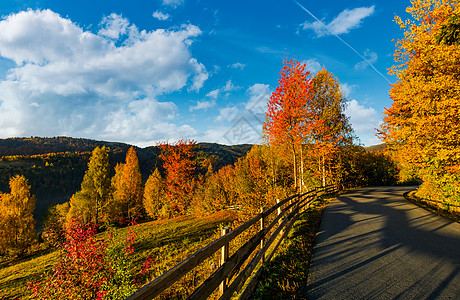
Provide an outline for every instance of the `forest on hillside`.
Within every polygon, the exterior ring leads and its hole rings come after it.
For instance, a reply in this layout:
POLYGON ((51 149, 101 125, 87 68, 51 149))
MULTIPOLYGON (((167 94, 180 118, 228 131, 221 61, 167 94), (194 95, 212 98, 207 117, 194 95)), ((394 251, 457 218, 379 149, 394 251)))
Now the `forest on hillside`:
MULTIPOLYGON (((33 137, 29 138, 20 138, 0 139, 0 192, 7 192, 10 178, 16 175, 23 175, 28 181, 31 186, 31 192, 37 199, 34 215, 40 228, 42 220, 50 206, 66 202, 79 188, 86 170, 91 153, 95 147, 105 146, 109 149, 110 165, 113 173, 116 165, 124 160, 127 150, 132 146, 127 144, 66 137, 44 138, 33 137)), ((200 173, 206 172, 208 161, 212 163, 214 168, 218 170, 226 165, 235 163, 238 158, 244 156, 252 145, 240 145, 230 146, 208 143, 199 143, 196 147, 196 158, 200 173)), ((157 167, 162 171, 162 165, 158 157, 160 151, 157 146, 143 148, 135 147, 139 162, 139 167, 143 180, 146 181, 151 172, 157 167)))

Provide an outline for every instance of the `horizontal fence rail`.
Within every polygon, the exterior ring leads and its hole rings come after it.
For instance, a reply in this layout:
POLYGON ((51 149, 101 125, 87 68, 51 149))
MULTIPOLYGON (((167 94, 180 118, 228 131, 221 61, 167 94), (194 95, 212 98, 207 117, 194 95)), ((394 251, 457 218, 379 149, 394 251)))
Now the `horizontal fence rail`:
POLYGON ((252 275, 257 266, 264 262, 270 261, 281 243, 287 235, 300 213, 305 210, 320 196, 337 192, 339 187, 333 185, 319 187, 302 194, 297 194, 284 199, 271 207, 262 211, 251 219, 233 230, 223 229, 223 236, 199 250, 137 291, 127 300, 152 299, 160 294, 201 263, 218 251, 222 250, 222 259, 220 267, 203 282, 187 299, 205 299, 209 296, 220 286, 220 299, 229 299, 236 292, 240 291, 249 278, 251 278, 245 289, 241 294, 239 299, 249 299, 257 286, 258 278, 261 273, 262 268, 252 275), (242 233, 259 222, 260 230, 228 258, 228 244, 242 233), (278 213, 265 227, 266 221, 274 212, 278 213), (247 261, 258 247, 260 248, 253 256, 249 262, 247 261))

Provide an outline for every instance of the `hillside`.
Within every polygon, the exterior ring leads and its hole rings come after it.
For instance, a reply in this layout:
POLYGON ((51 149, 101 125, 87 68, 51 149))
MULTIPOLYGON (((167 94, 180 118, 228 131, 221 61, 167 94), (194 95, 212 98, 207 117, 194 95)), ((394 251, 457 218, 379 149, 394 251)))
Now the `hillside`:
POLYGON ((366 151, 373 152, 378 152, 382 151, 386 149, 386 144, 383 143, 383 144, 374 145, 366 147, 364 147, 366 151))
MULTIPOLYGON (((9 192, 8 182, 11 177, 17 174, 24 175, 29 181, 32 193, 37 197, 36 209, 34 214, 36 219, 41 221, 49 206, 67 201, 79 188, 84 175, 91 152, 95 147, 106 145, 110 150, 110 162, 113 169, 117 163, 124 161, 127 150, 132 146, 128 144, 100 141, 86 139, 66 137, 44 138, 32 137, 30 138, 20 138, 0 139, 0 192, 9 192)), ((198 168, 198 172, 206 173, 208 161, 211 161, 215 171, 228 164, 233 164, 248 152, 252 145, 241 145, 229 146, 217 144, 199 143, 196 148, 198 168)), ((160 151, 158 147, 153 146, 145 148, 135 147, 139 160, 143 180, 147 179, 151 172, 157 167, 161 170, 161 162, 158 157, 160 151)))

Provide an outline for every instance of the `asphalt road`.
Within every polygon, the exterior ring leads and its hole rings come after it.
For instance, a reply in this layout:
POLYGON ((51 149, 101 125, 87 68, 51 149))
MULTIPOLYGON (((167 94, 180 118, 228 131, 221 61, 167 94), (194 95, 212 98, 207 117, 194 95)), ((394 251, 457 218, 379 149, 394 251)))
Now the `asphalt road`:
POLYGON ((415 189, 408 187, 379 187, 361 189, 344 194, 331 202, 324 212, 314 248, 307 285, 304 288, 307 299, 460 299, 460 224, 445 219, 416 206, 404 199, 403 193, 415 189))

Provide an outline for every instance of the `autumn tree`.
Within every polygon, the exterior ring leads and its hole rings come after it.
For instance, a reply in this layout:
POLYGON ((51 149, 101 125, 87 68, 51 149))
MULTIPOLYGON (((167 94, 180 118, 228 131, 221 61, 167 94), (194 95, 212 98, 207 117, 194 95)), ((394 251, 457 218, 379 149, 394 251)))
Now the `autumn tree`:
POLYGON ((353 142, 352 129, 349 123, 349 119, 344 113, 346 106, 346 98, 341 90, 339 80, 324 68, 311 79, 312 87, 312 97, 307 104, 312 112, 318 117, 320 126, 315 126, 307 139, 307 146, 309 150, 308 156, 316 160, 316 173, 321 179, 322 185, 325 186, 327 177, 331 177, 334 173, 333 169, 337 167, 334 163, 334 159, 339 155, 339 146, 349 145, 353 142))
POLYGON ((110 170, 108 150, 104 145, 102 148, 97 147, 93 150, 92 155, 88 163, 88 168, 83 178, 81 185, 81 190, 73 195, 70 200, 70 209, 67 217, 67 221, 74 219, 79 219, 85 223, 90 223, 94 218, 94 222, 99 226, 102 215, 102 211, 105 206, 110 195, 110 170))
POLYGON ((9 184, 11 192, 8 194, 0 192, 0 253, 4 253, 9 249, 23 252, 27 247, 31 245, 36 235, 35 228, 35 221, 33 217, 33 212, 35 208, 35 204, 36 200, 35 196, 30 193, 30 186, 27 180, 24 176, 16 175, 10 179, 9 184))
POLYGON ((66 217, 70 208, 69 202, 65 202, 65 203, 52 206, 49 208, 46 216, 43 223, 43 229, 42 236, 45 243, 52 247, 56 247, 61 246, 64 241, 65 241, 64 237, 65 229, 65 223, 66 217))
POLYGON ((298 176, 300 158, 302 155, 302 145, 307 137, 312 131, 313 127, 317 120, 307 104, 312 98, 310 73, 306 68, 306 64, 293 60, 285 60, 284 65, 280 73, 279 83, 275 92, 273 92, 268 103, 268 109, 263 128, 270 145, 275 146, 286 144, 290 149, 293 163, 294 185, 296 191, 301 185, 298 176))
POLYGON ((386 115, 380 132, 382 140, 387 143, 406 176, 419 177, 424 181, 418 191, 418 195, 425 198, 441 201, 458 203, 460 196, 460 142, 460 80, 460 51, 457 45, 458 37, 458 15, 460 15, 460 7, 455 0, 418 0, 411 2, 412 6, 408 7, 407 12, 413 17, 405 21, 396 16, 396 21, 404 32, 404 38, 397 42, 395 56, 396 65, 391 68, 390 73, 397 76, 397 82, 391 87, 390 94, 393 103, 391 107, 385 110, 386 115))
POLYGON ((269 162, 264 155, 264 152, 268 151, 268 147, 263 145, 254 145, 245 157, 239 159, 235 165, 235 188, 239 195, 239 204, 245 207, 245 212, 247 212, 251 215, 257 214, 262 206, 267 207, 273 205, 275 200, 269 197, 269 190, 273 189, 271 175, 269 171, 269 162))
POLYGON ((163 160, 163 165, 166 175, 165 181, 167 205, 171 214, 182 214, 186 212, 193 198, 193 193, 196 186, 195 170, 196 168, 194 161, 194 148, 197 142, 193 140, 182 139, 177 142, 172 144, 165 142, 158 145, 161 150, 160 158, 163 160))
POLYGON ((164 181, 157 167, 154 172, 149 176, 145 184, 143 198, 144 209, 150 218, 155 219, 161 214, 161 209, 165 201, 165 190, 164 181))
POLYGON ((113 194, 107 209, 107 217, 118 222, 121 218, 132 221, 133 218, 142 216, 143 208, 142 198, 143 196, 142 180, 140 171, 138 158, 134 147, 130 147, 126 155, 125 163, 118 164, 115 168, 115 174, 111 182, 113 194))

